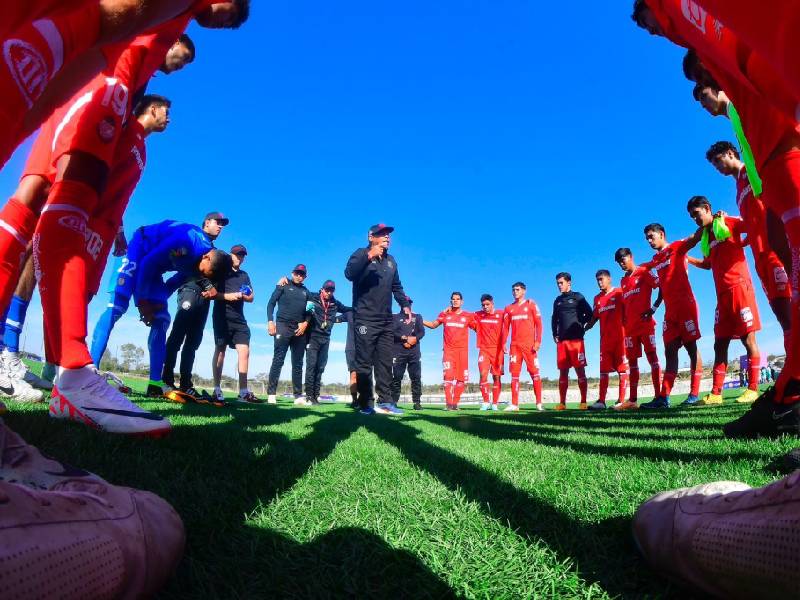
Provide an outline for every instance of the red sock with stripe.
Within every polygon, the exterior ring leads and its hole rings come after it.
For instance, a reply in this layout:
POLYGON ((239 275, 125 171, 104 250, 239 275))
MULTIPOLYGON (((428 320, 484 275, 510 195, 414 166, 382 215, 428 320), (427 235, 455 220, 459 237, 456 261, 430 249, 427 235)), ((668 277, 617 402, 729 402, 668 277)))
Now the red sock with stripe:
POLYGON ((448 380, 449 381, 444 381, 444 393, 446 402, 446 406, 450 407, 453 402, 453 382, 448 380))
POLYGON ((502 389, 502 385, 500 377, 494 379, 492 390, 492 400, 493 404, 497 405, 502 389))
POLYGON ((561 373, 559 377, 559 396, 561 405, 566 403, 567 392, 569 383, 568 374, 561 373))
POLYGON ((39 217, 20 201, 11 197, 0 212, 0 312, 4 311, 9 304, 19 278, 27 246, 31 239, 39 217))
POLYGON ((760 364, 761 362, 760 355, 757 354, 749 358, 750 362, 749 373, 749 389, 756 391, 758 390, 759 381, 761 373, 761 369, 760 364))
POLYGON ((512 376, 511 381, 511 403, 515 406, 519 404, 519 395, 520 385, 519 376, 512 376))
POLYGON ((661 380, 662 374, 660 364, 656 353, 651 353, 647 355, 647 358, 651 368, 651 378, 654 391, 657 394, 661 386, 661 380))
POLYGON ((605 403, 606 398, 609 385, 609 373, 600 373, 599 386, 599 401, 605 403))
POLYGON ((631 366, 630 371, 630 402, 636 402, 638 397, 638 388, 640 373, 638 366, 638 363, 634 363, 634 366, 631 366))
POLYGON ((588 383, 586 377, 579 377, 578 380, 578 384, 581 396, 581 403, 586 403, 588 391, 588 383))
POLYGON ((626 394, 628 382, 628 372, 624 371, 619 373, 619 397, 618 401, 621 403, 625 401, 626 394))
POLYGON ((697 396, 699 393, 703 372, 702 371, 702 361, 698 358, 696 367, 692 374, 691 381, 691 395, 697 396))
POLYGON ((661 396, 665 398, 669 397, 673 388, 676 377, 676 373, 668 371, 664 373, 661 388, 661 396))
POLYGON ((536 374, 531 374, 536 402, 539 406, 542 402, 542 384, 541 379, 538 373, 534 373, 536 374))
POLYGON ((718 395, 722 393, 722 389, 724 384, 724 380, 727 372, 727 363, 721 362, 714 365, 712 373, 712 393, 718 395))
POLYGON ((454 406, 458 406, 462 394, 465 388, 465 382, 461 381, 457 381, 454 387, 453 398, 453 402, 454 406))
POLYGON ((490 383, 487 381, 482 381, 479 386, 482 397, 484 403, 489 403, 489 393, 490 383))

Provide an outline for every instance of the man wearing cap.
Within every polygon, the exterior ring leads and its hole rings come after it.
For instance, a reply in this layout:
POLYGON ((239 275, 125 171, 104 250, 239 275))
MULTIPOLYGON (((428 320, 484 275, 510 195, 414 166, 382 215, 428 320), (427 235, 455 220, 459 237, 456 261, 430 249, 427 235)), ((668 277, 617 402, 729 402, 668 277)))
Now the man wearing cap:
MULTIPOLYGON (((161 379, 166 349, 166 334, 170 320, 166 302, 174 291, 198 272, 198 265, 205 259, 215 278, 224 275, 229 270, 230 258, 227 253, 214 249, 213 242, 229 222, 222 214, 214 212, 207 215, 201 228, 195 225, 169 220, 138 228, 131 237, 126 255, 117 273, 117 280, 112 299, 94 329, 91 351, 92 360, 96 366, 105 352, 111 332, 115 324, 128 308, 133 295, 142 319, 151 329, 148 344, 150 351, 150 381, 147 395, 160 396, 166 391, 161 379), (165 282, 162 276, 169 271, 178 271, 165 282)), ((216 296, 216 291, 212 285, 204 294, 209 298, 216 296)))
POLYGON ((287 351, 291 349, 293 395, 295 399, 295 404, 302 405, 308 404, 302 393, 302 374, 304 353, 307 340, 306 332, 310 319, 306 312, 306 305, 309 298, 309 291, 303 284, 307 276, 307 270, 305 264, 297 264, 292 272, 290 281, 285 285, 277 285, 269 300, 267 307, 268 327, 268 334, 274 337, 274 352, 268 380, 268 402, 275 405, 280 374, 284 363, 287 351), (273 317, 277 305, 277 316, 273 317))
MULTIPOLYGON (((419 342, 425 335, 425 330, 422 317, 412 312, 412 318, 409 322, 407 315, 403 310, 393 315, 393 329, 394 341, 392 362, 393 366, 392 395, 392 403, 396 407, 399 399, 403 377, 407 369, 411 384, 411 392, 414 410, 420 410, 422 389, 421 374, 421 354, 419 342)), ((410 308, 413 303, 411 298, 406 297, 410 308)))
POLYGON ((392 295, 402 308, 409 322, 412 317, 408 300, 401 284, 395 259, 388 252, 391 234, 394 228, 382 223, 371 226, 368 233, 368 246, 357 249, 349 258, 345 270, 345 277, 353 283, 353 297, 357 383, 362 414, 370 415, 376 412, 383 414, 403 414, 392 403, 391 387, 392 379, 393 326, 392 321, 392 295), (374 405, 373 385, 372 380, 373 368, 375 379, 375 390, 378 396, 378 405, 374 405))
POLYGON ((313 405, 319 404, 319 397, 321 385, 321 378, 327 363, 331 332, 334 324, 345 321, 344 314, 353 310, 334 298, 335 284, 332 280, 326 280, 318 294, 310 294, 306 309, 311 317, 310 331, 306 348, 306 364, 305 387, 306 399, 313 405))
POLYGON ((238 244, 231 247, 232 269, 225 279, 219 294, 215 300, 212 319, 215 343, 215 349, 212 365, 214 384, 214 396, 217 401, 225 401, 220 385, 227 346, 236 350, 238 359, 238 382, 239 388, 238 401, 245 403, 262 403, 248 388, 249 350, 251 333, 244 315, 244 302, 253 303, 254 293, 249 275, 241 267, 247 255, 247 250, 243 245, 238 244))

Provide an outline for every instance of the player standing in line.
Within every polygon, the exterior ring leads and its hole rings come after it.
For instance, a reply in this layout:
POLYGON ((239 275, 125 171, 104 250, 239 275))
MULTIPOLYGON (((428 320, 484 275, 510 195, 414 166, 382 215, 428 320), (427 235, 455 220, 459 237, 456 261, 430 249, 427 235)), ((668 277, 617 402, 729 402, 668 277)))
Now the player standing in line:
POLYGON ((462 309, 463 299, 461 292, 454 291, 451 295, 449 308, 439 314, 435 321, 423 321, 424 325, 432 330, 444 324, 443 343, 443 375, 446 410, 458 410, 458 405, 469 375, 468 364, 468 350, 469 330, 473 315, 462 309))
POLYGON ((648 269, 636 266, 630 248, 619 248, 615 254, 615 259, 624 273, 620 283, 622 293, 623 315, 623 324, 625 332, 625 345, 630 374, 630 389, 629 400, 621 405, 617 404, 613 408, 620 410, 638 409, 638 385, 640 372, 638 362, 643 350, 651 368, 651 377, 655 397, 661 393, 661 370, 656 349, 655 332, 655 321, 652 317, 652 307, 660 306, 662 299, 660 291, 655 302, 651 304, 653 290, 658 288, 658 281, 648 269))
POLYGON ((503 373, 504 359, 504 347, 502 335, 504 320, 504 312, 494 308, 493 297, 489 294, 482 294, 481 299, 482 310, 475 313, 470 326, 476 333, 478 351, 479 349, 478 365, 480 376, 480 390, 483 400, 480 410, 498 410, 498 402, 501 391, 501 378, 503 373), (489 392, 490 386, 488 379, 490 372, 493 378, 491 401, 489 392))
POLYGON ((784 346, 788 352, 789 337, 791 321, 791 292, 788 275, 781 260, 775 251, 770 248, 768 236, 768 220, 775 217, 766 208, 761 198, 754 195, 745 167, 736 148, 731 142, 721 141, 712 145, 706 153, 706 158, 721 174, 733 177, 736 183, 736 200, 747 236, 747 241, 752 252, 756 271, 773 312, 784 332, 784 346))
POLYGON ((621 288, 614 288, 611 282, 611 276, 609 270, 601 269, 596 272, 596 279, 600 292, 594 298, 594 306, 592 318, 587 324, 585 330, 591 329, 598 320, 600 324, 600 367, 599 400, 588 407, 593 410, 606 409, 606 399, 609 383, 609 376, 611 371, 617 371, 619 378, 619 395, 617 405, 621 407, 625 402, 625 397, 628 380, 628 365, 625 346, 625 331, 623 327, 623 294, 621 288))
MULTIPOLYGON (((702 376, 702 359, 696 343, 701 336, 699 328, 699 310, 688 277, 688 264, 686 254, 699 240, 698 232, 688 238, 671 243, 667 242, 664 227, 658 223, 651 223, 644 228, 644 234, 647 242, 656 252, 652 260, 640 266, 653 270, 656 274, 665 307, 665 314, 663 324, 663 336, 665 351, 666 365, 660 394, 650 402, 642 404, 642 408, 654 409, 659 408, 670 408, 669 398, 677 376, 678 364, 678 352, 682 345, 689 355, 692 374, 690 393, 683 404, 689 406, 696 404, 699 400, 699 389, 702 376)), ((649 318, 655 311, 651 308, 644 313, 649 318)))
MULTIPOLYGON (((393 325, 394 341, 392 363, 392 403, 395 408, 399 401, 403 377, 408 372, 410 383, 413 410, 421 410, 422 382, 422 372, 420 343, 425 334, 422 316, 412 312, 410 321, 406 312, 401 311, 393 315, 393 325)), ((413 312, 413 300, 407 297, 409 306, 413 312)), ((352 337, 348 328, 348 344, 352 337)))
POLYGON ((701 240, 704 260, 688 257, 689 263, 700 268, 712 270, 717 296, 717 305, 715 317, 715 352, 712 391, 697 404, 702 405, 713 405, 722 404, 722 389, 727 370, 728 350, 731 339, 740 339, 745 347, 750 364, 749 371, 749 387, 735 401, 742 403, 753 403, 758 396, 758 387, 760 371, 760 356, 755 334, 760 328, 760 320, 753 287, 743 248, 742 236, 747 230, 741 218, 727 216, 714 217, 709 201, 704 196, 695 196, 688 201, 687 208, 689 215, 703 231, 701 240))
POLYGON ((552 334, 557 347, 557 365, 559 369, 559 392, 560 402, 554 410, 565 410, 570 368, 575 369, 581 396, 580 410, 588 410, 587 401, 588 385, 585 373, 586 361, 584 341, 585 326, 592 317, 592 308, 581 293, 571 291, 571 274, 562 271, 555 276, 560 295, 554 301, 551 323, 552 334))
POLYGON ((512 401, 505 411, 518 411, 519 402, 520 377, 523 361, 532 380, 537 410, 544 410, 542 404, 542 390, 539 370, 538 351, 541 345, 543 329, 540 310, 533 300, 525 298, 527 288, 523 282, 516 282, 512 286, 513 303, 505 307, 503 314, 503 323, 501 347, 504 354, 509 333, 511 337, 509 356, 509 370, 512 378, 511 383, 512 401))

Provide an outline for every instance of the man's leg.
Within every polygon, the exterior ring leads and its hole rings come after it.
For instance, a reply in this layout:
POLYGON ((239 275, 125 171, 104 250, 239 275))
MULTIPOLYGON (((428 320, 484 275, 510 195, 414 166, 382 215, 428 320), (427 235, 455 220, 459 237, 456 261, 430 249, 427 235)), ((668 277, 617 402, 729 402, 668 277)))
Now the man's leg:
POLYGON ((248 384, 249 358, 249 353, 250 349, 249 344, 236 344, 236 349, 238 361, 238 377, 239 391, 240 397, 243 393, 245 394, 249 391, 248 384))
POLYGON ((166 336, 171 319, 169 313, 165 307, 157 313, 151 325, 148 340, 148 345, 150 364, 149 374, 150 380, 150 385, 158 387, 163 390, 163 384, 161 377, 163 370, 166 347, 166 336))
POLYGON ((293 393, 295 397, 300 397, 303 393, 303 363, 306 346, 309 338, 305 336, 293 336, 290 341, 291 360, 292 368, 292 379, 293 393))
POLYGON ((511 406, 519 406, 520 378, 523 360, 522 349, 515 346, 510 349, 509 360, 509 370, 511 377, 511 406))
POLYGON ((698 396, 702 378, 702 361, 699 349, 698 349, 695 341, 691 341, 683 344, 690 358, 691 378, 691 383, 690 396, 696 397, 698 396))
POLYGON ((312 336, 308 342, 305 352, 305 358, 306 364, 304 389, 307 400, 313 403, 316 399, 314 392, 314 384, 317 372, 317 364, 319 353, 319 340, 312 336))
MULTIPOLYGON (((630 391, 629 398, 630 402, 637 402, 638 398, 638 387, 640 372, 638 362, 638 358, 634 357, 634 358, 629 357, 629 368, 630 376, 629 380, 630 384, 630 391)), ((657 389, 655 393, 657 394, 657 389)))
POLYGON ((408 363, 408 371, 411 384, 411 393, 413 405, 416 408, 421 408, 422 383, 421 378, 422 374, 421 361, 419 357, 412 357, 408 363))
POLYGON ((227 346, 228 345, 222 344, 215 347, 212 360, 212 376, 215 389, 221 389, 221 380, 227 346))
POLYGON ((375 343, 375 386, 376 394, 380 403, 391 404, 392 359, 393 337, 392 324, 389 322, 379 324, 379 329, 375 343))
POLYGON ((536 352, 531 351, 525 358, 526 367, 531 378, 536 402, 537 408, 541 409, 542 401, 542 386, 539 367, 538 356, 536 352))
POLYGON ((268 395, 273 396, 276 394, 279 382, 280 375, 291 340, 294 333, 292 329, 281 321, 276 322, 276 334, 274 337, 274 348, 272 364, 269 372, 268 387, 268 395))
POLYGON ((362 322, 355 320, 353 325, 356 332, 354 339, 358 398, 362 410, 372 410, 374 406, 373 384, 372 380, 373 362, 377 360, 376 354, 379 326, 369 322, 362 322))
POLYGON ((484 407, 488 408, 490 401, 490 389, 491 385, 489 381, 490 364, 483 355, 479 359, 479 387, 483 402, 484 407))
POLYGON ((204 328, 207 320, 210 304, 206 303, 205 308, 194 314, 188 327, 181 352, 180 367, 180 388, 183 392, 193 387, 192 377, 192 373, 197 350, 202 342, 204 332, 204 328))
POLYGON ((755 332, 750 332, 741 340, 746 350, 748 358, 750 363, 749 368, 749 389, 756 391, 759 384, 761 372, 761 363, 760 352, 757 344, 755 332))
POLYGON ((581 397, 581 404, 586 404, 587 397, 588 391, 588 384, 585 372, 585 367, 580 366, 575 368, 577 378, 581 397))
POLYGON ((791 329, 791 302, 790 298, 777 298, 770 300, 769 304, 775 316, 783 331, 784 337, 784 350, 788 352, 788 345, 790 341, 791 329))
POLYGON ((330 338, 326 337, 324 341, 322 341, 319 347, 316 366, 316 374, 313 385, 314 398, 318 401, 321 391, 321 379, 328 361, 328 354, 330 342, 330 338))
POLYGON ((188 312, 183 310, 178 310, 168 337, 166 341, 166 349, 164 359, 164 365, 162 375, 162 381, 167 385, 171 387, 175 387, 175 383, 174 374, 177 358, 181 345, 185 343, 187 331, 188 312))
POLYGON ((559 393, 560 405, 565 405, 566 403, 567 394, 569 383, 569 368, 559 368, 559 393))
POLYGON ((404 352, 393 355, 392 364, 392 385, 391 389, 392 399, 392 403, 396 405, 398 403, 401 391, 402 379, 405 373, 408 361, 408 359, 404 352))

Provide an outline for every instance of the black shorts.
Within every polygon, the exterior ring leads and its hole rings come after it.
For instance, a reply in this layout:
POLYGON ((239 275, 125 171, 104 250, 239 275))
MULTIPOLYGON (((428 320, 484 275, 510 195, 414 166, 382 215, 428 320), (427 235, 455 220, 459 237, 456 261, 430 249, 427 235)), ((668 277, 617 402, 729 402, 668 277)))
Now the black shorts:
POLYGON ((213 326, 215 343, 216 347, 227 346, 234 349, 236 345, 249 345, 251 334, 250 329, 247 323, 235 322, 230 322, 225 319, 214 319, 213 326))

